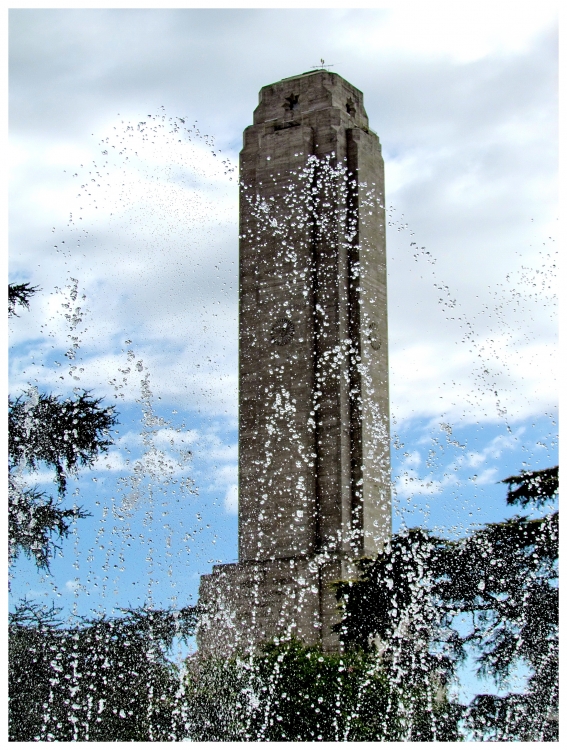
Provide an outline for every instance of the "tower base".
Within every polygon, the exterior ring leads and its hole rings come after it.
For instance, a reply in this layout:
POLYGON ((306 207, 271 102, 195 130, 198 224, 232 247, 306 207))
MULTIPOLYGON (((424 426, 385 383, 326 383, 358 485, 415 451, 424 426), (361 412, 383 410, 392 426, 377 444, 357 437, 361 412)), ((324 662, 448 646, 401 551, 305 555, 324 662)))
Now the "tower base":
POLYGON ((336 652, 340 650, 339 636, 331 628, 341 620, 335 595, 331 585, 333 581, 342 580, 353 575, 353 569, 350 563, 337 557, 326 558, 311 556, 215 565, 212 573, 201 577, 199 600, 202 611, 197 632, 197 645, 200 653, 226 657, 236 652, 249 653, 276 637, 285 639, 295 637, 307 645, 319 645, 326 652, 336 652))

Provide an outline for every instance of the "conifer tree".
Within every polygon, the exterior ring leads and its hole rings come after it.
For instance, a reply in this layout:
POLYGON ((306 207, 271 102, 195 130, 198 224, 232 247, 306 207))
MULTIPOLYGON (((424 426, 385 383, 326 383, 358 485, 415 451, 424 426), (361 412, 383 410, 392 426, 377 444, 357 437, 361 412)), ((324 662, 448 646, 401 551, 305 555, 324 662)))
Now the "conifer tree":
POLYGON ((463 725, 474 739, 491 740, 550 741, 557 738, 558 662, 558 512, 549 506, 558 495, 558 467, 522 473, 502 481, 508 485, 507 504, 549 511, 538 518, 517 515, 503 522, 489 524, 458 540, 437 538, 424 529, 410 529, 394 536, 383 553, 374 560, 360 560, 358 580, 338 582, 335 589, 343 608, 343 618, 338 630, 346 647, 380 652, 385 670, 397 681, 430 686, 431 695, 448 688, 468 653, 475 657, 479 676, 491 676, 501 688, 519 667, 527 666, 530 672, 524 692, 501 695, 480 695, 462 712, 463 725), (459 622, 464 614, 471 626, 466 630, 459 622))
MULTIPOLYGON (((91 467, 98 456, 107 451, 112 444, 111 431, 118 421, 114 406, 104 406, 101 399, 93 398, 87 390, 66 398, 53 394, 42 393, 31 387, 27 392, 8 400, 8 417, 9 541, 9 555, 11 562, 22 552, 34 559, 37 566, 46 569, 58 548, 57 541, 68 535, 71 522, 89 515, 80 507, 63 507, 62 502, 66 492, 68 475, 77 473, 79 467, 91 467), (58 492, 55 499, 44 492, 29 486, 24 471, 35 472, 43 466, 54 471, 58 492)), ((8 286, 8 316, 16 315, 17 305, 29 309, 30 299, 39 288, 26 283, 8 286)))

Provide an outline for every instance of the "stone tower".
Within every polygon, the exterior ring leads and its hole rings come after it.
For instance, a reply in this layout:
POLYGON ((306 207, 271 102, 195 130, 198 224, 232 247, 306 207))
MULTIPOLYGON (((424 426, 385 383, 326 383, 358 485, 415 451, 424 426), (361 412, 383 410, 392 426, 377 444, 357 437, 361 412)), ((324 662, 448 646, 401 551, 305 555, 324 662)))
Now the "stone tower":
POLYGON ((238 647, 246 650, 275 636, 295 635, 307 643, 321 643, 326 650, 338 649, 338 637, 331 629, 339 618, 331 582, 353 576, 353 559, 375 555, 391 532, 384 174, 379 138, 369 129, 361 92, 335 73, 319 69, 262 88, 252 127, 245 128, 240 170, 239 553, 239 563, 215 566, 211 575, 201 577, 200 601, 206 612, 197 635, 200 650, 226 653, 238 647))

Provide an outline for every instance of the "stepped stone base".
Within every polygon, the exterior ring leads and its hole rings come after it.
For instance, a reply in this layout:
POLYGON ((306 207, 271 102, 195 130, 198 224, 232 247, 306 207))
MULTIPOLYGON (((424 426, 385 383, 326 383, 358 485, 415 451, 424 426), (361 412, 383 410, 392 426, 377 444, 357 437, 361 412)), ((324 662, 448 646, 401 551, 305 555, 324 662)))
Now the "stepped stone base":
POLYGON ((262 561, 252 561, 214 566, 212 574, 202 576, 198 600, 203 611, 197 633, 197 645, 200 653, 227 656, 235 652, 248 653, 275 637, 286 638, 294 636, 307 645, 321 645, 325 651, 339 651, 339 636, 330 628, 341 619, 331 582, 352 575, 351 565, 338 558, 324 559, 312 557, 297 557, 262 561))

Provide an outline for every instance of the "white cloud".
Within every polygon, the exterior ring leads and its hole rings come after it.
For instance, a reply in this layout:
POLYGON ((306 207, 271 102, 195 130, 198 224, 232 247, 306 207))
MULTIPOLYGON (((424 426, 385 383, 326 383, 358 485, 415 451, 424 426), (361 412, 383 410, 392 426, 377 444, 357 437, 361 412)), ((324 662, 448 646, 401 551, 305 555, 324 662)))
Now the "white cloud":
POLYGON ((546 2, 536 7, 530 4, 515 6, 513 12, 508 2, 494 2, 461 3, 447 2, 399 2, 388 8, 381 14, 364 13, 362 17, 346 15, 341 21, 343 50, 357 50, 360 57, 367 50, 375 51, 374 55, 402 55, 414 58, 443 58, 462 64, 493 55, 519 54, 529 49, 533 39, 557 19, 557 5, 553 2, 546 2))
POLYGON ((128 466, 126 463, 124 454, 112 448, 107 454, 103 454, 98 457, 93 467, 93 470, 98 472, 102 471, 117 472, 122 472, 127 470, 128 466))
POLYGON ((409 498, 417 495, 426 496, 430 496, 439 494, 444 490, 457 484, 457 478, 452 474, 446 472, 442 479, 436 479, 431 475, 427 477, 420 477, 416 471, 412 469, 406 469, 396 478, 395 487, 395 492, 398 498, 409 498))
POLYGON ((498 435, 487 444, 482 451, 472 451, 468 452, 462 457, 461 461, 468 466, 475 468, 483 464, 488 460, 496 460, 500 458, 505 451, 514 448, 517 441, 525 432, 525 427, 519 427, 514 436, 508 435, 498 435))
POLYGON ((418 467, 422 462, 421 456, 419 451, 415 450, 409 453, 404 454, 404 459, 402 463, 403 468, 407 468, 418 467))
POLYGON ((232 484, 228 489, 225 496, 224 502, 224 506, 228 514, 238 514, 238 484, 232 484))
MULTIPOLYGON (((19 480, 25 485, 29 487, 37 485, 53 485, 53 489, 51 491, 55 494, 57 492, 56 485, 56 476, 54 471, 50 471, 44 467, 35 472, 30 474, 27 470, 22 470, 18 477, 19 480)), ((50 490, 47 489, 48 493, 50 490)))
POLYGON ((384 145, 388 204, 395 206, 388 229, 391 405, 398 423, 416 417, 470 424, 481 421, 522 420, 555 407, 553 304, 541 293, 537 301, 530 297, 534 275, 547 263, 546 281, 555 273, 543 256, 553 246, 556 170, 556 5, 523 5, 510 13, 507 5, 429 4, 370 10, 146 11, 81 11, 80 18, 67 11, 14 11, 11 73, 12 117, 11 260, 13 277, 42 286, 29 314, 13 320, 11 376, 15 391, 33 381, 50 389, 80 386, 131 404, 139 397, 139 372, 122 372, 140 360, 164 402, 234 423, 237 415, 237 194, 234 174, 224 174, 223 160, 236 164, 243 128, 250 123, 259 86, 311 66, 314 30, 335 70, 364 91, 369 120, 384 145), (69 277, 77 278, 87 313, 80 327, 76 361, 61 359, 73 340, 63 313, 63 293, 49 294, 56 286, 65 287, 69 277), (200 136, 189 140, 170 133, 171 118, 185 117, 184 128, 199 120, 200 136), (435 284, 447 284, 457 307, 448 311, 435 284), (421 255, 416 263, 412 241, 432 254, 434 265, 421 255), (222 151, 202 136, 218 133, 222 151), (62 364, 49 369, 45 360, 51 356, 62 364), (200 74, 179 77, 179 70, 198 70, 200 74), (468 319, 475 342, 465 338, 468 319), (135 363, 127 363, 127 350, 135 351, 135 363), (110 44, 101 55, 100 38, 110 44))
POLYGON ((490 485, 495 483, 499 474, 498 469, 494 467, 486 469, 473 479, 476 485, 490 485))
POLYGON ((196 430, 179 430, 172 428, 164 428, 156 430, 153 434, 152 439, 154 445, 161 447, 168 447, 180 449, 185 449, 196 444, 199 438, 199 432, 196 430))
POLYGON ((445 435, 444 439, 439 440, 434 432, 425 433, 415 443, 428 447, 429 452, 424 471, 421 452, 417 450, 404 453, 398 467, 396 475, 393 479, 395 493, 398 498, 409 499, 419 496, 428 496, 437 495, 452 488, 458 490, 466 486, 491 485, 495 483, 502 474, 498 463, 502 456, 518 448, 519 442, 526 431, 524 427, 520 427, 511 434, 499 434, 492 438, 479 450, 470 451, 454 437, 451 425, 446 423, 438 426, 445 435), (452 457, 444 463, 443 456, 452 457))

